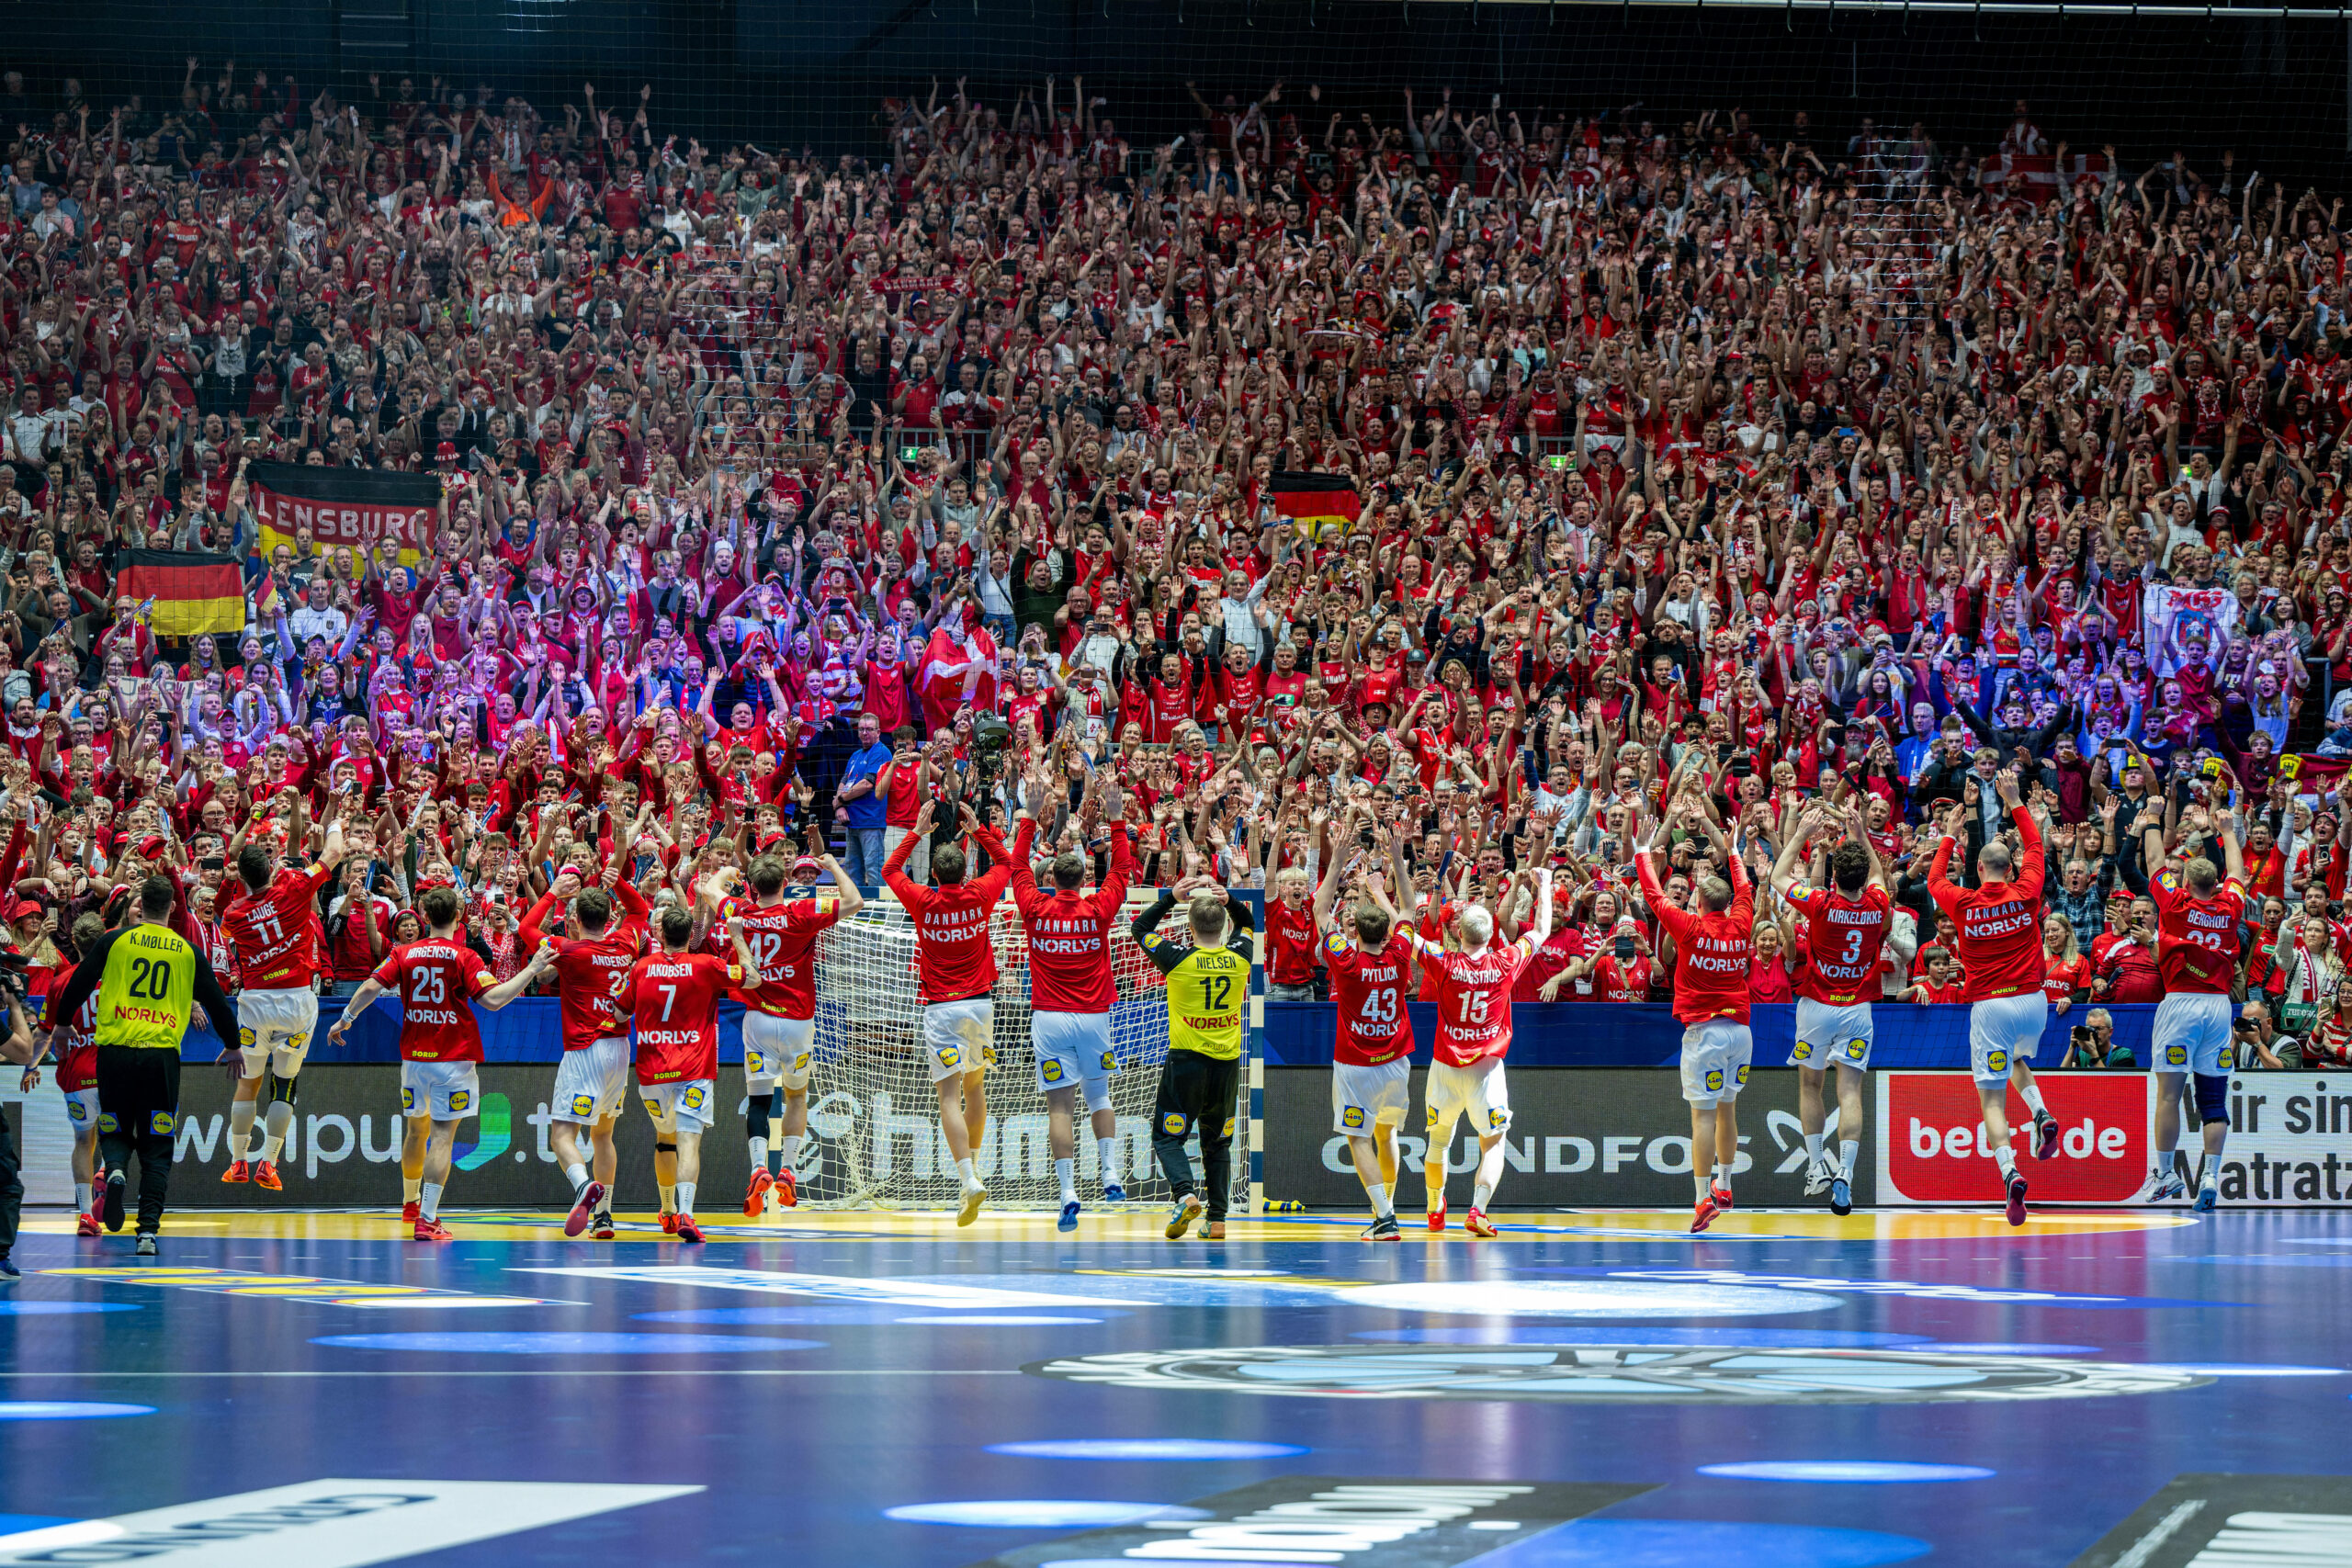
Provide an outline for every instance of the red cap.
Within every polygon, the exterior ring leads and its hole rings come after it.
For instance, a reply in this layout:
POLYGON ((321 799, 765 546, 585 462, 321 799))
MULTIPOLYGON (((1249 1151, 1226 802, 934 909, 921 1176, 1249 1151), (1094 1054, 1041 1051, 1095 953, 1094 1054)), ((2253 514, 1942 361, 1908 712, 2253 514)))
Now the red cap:
POLYGON ((438 444, 435 453, 436 460, 454 461, 458 456, 458 448, 454 442, 443 441, 438 444))
POLYGON ((159 835, 149 835, 141 840, 136 847, 136 852, 142 859, 156 860, 162 856, 166 847, 166 840, 159 835))
POLYGON ((38 919, 44 913, 43 907, 38 902, 28 899, 20 899, 13 902, 8 908, 7 923, 13 925, 29 919, 38 919))

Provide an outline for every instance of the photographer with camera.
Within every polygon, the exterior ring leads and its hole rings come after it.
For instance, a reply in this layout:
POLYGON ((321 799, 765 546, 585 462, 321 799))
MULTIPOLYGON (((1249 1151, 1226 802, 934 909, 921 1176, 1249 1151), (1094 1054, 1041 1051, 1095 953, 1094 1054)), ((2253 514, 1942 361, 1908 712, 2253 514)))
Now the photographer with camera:
POLYGON ((2092 1007, 2081 1023, 2071 1028, 2069 1051, 2063 1066, 2068 1068, 2132 1070, 2138 1066, 2131 1047, 2115 1043, 2113 1017, 2105 1007, 2092 1007))

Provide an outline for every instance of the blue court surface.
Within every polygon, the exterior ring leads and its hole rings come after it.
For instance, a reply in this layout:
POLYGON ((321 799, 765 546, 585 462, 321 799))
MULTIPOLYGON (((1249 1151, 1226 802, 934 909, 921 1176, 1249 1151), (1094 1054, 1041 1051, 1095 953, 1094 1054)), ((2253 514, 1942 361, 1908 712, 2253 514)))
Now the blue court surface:
POLYGON ((40 1219, 17 1250, 27 1278, 0 1295, 0 1563, 361 1564, 799 1563, 1198 1568, 1238 1562, 1496 1568, 1849 1568, 1912 1561, 2033 1566, 2352 1561, 2352 1213, 2043 1213, 2016 1232, 1987 1213, 1736 1213, 1697 1239, 1676 1213, 1520 1214, 1497 1241, 1421 1233, 1381 1249, 1320 1215, 1235 1222, 1225 1242, 1164 1241, 1155 1214, 1090 1216, 1067 1237, 1046 1216, 844 1214, 713 1227, 708 1246, 683 1248, 640 1219, 613 1243, 565 1242, 542 1215, 461 1215, 454 1245, 411 1244, 386 1216, 289 1213, 174 1215, 155 1263, 40 1219))

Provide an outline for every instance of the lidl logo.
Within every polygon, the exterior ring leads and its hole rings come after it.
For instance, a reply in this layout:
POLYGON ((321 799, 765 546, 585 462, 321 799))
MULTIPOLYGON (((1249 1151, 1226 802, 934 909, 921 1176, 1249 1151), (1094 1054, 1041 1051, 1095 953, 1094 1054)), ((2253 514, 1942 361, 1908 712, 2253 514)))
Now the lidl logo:
MULTIPOLYGON (((510 1102, 505 1095, 493 1092, 483 1094, 478 1116, 477 1140, 470 1147, 464 1143, 461 1131, 455 1165, 459 1170, 473 1171, 507 1152, 511 1143, 512 1118, 510 1102)), ((464 1113, 467 1097, 461 1090, 452 1098, 453 1110, 464 1113)))
POLYGON ((1186 1129, 1186 1120, 1182 1114, 1171 1111, 1163 1118, 1162 1126, 1165 1133, 1171 1136, 1182 1136, 1186 1129))
POLYGON ((1340 1119, 1343 1126, 1352 1129, 1361 1127, 1363 1123, 1364 1118, 1362 1107, 1349 1106, 1344 1109, 1340 1119))

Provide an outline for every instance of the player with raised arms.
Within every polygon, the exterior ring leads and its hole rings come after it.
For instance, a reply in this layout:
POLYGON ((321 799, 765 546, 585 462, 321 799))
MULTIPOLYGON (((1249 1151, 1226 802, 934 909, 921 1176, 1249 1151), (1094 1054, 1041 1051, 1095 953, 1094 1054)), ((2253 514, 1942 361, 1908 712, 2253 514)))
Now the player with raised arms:
POLYGON ((884 862, 883 880, 908 912, 917 936, 918 998, 923 1009, 922 1031, 941 1120, 960 1181, 959 1227, 973 1224, 988 1194, 974 1171, 973 1155, 985 1137, 985 1075, 994 1033, 993 994, 999 976, 991 937, 990 914, 1012 879, 1012 855, 1000 835, 958 804, 960 832, 976 840, 991 860, 988 873, 968 881, 967 854, 960 842, 936 847, 930 862, 935 886, 923 886, 906 877, 902 868, 916 844, 929 840, 936 802, 926 801, 910 831, 884 862))
MULTIPOLYGON (((1551 867, 1537 870, 1533 926, 1510 943, 1495 945, 1495 914, 1482 905, 1465 904, 1442 925, 1460 946, 1433 942, 1408 929, 1401 934, 1437 976, 1438 1031, 1425 1088, 1428 1145, 1424 1168, 1429 1230, 1444 1230, 1447 1156, 1457 1118, 1469 1115, 1481 1152, 1464 1228, 1475 1236, 1498 1235, 1486 1212, 1503 1170, 1511 1114, 1503 1064, 1512 1039, 1512 989, 1521 972, 1550 936, 1552 921, 1551 867)), ((1397 911, 1376 887, 1372 897, 1394 927, 1403 923, 1397 911)))
POLYGON ((339 1046, 351 1023, 388 990, 396 992, 403 1008, 399 1043, 401 1063, 401 1094, 404 1130, 401 1161, 404 1180, 417 1181, 420 1194, 412 1235, 416 1241, 448 1241, 454 1237, 436 1219, 452 1168, 456 1130, 481 1107, 478 1066, 484 1057, 479 1027, 469 1001, 497 1011, 526 990, 553 966, 553 944, 542 942, 524 968, 503 982, 495 982, 478 953, 456 936, 462 906, 455 890, 444 885, 428 889, 418 902, 429 936, 393 949, 352 995, 342 1015, 328 1032, 329 1043, 339 1046))
POLYGON ((635 1021, 639 1092, 656 1134, 658 1154, 666 1142, 674 1157, 674 1232, 684 1243, 704 1240, 694 1217, 701 1134, 714 1122, 719 1002, 732 986, 749 993, 760 986, 739 916, 728 919, 725 931, 735 953, 733 963, 714 953, 691 952, 696 920, 689 908, 674 903, 661 910, 657 923, 663 950, 639 959, 616 1001, 619 1013, 635 1021))
MULTIPOLYGON (((1375 897, 1379 870, 1369 873, 1366 897, 1351 908, 1344 931, 1332 916, 1343 865, 1336 854, 1315 889, 1314 916, 1323 946, 1336 1021, 1332 1086, 1333 1132, 1345 1137, 1374 1218, 1360 1238, 1374 1243, 1402 1240, 1394 1208, 1394 1182, 1398 1162, 1396 1137, 1409 1111, 1409 1058, 1416 1045, 1407 1005, 1413 947, 1408 934, 1375 897)), ((1374 829, 1393 860, 1398 844, 1393 830, 1374 829)), ((1409 875, 1399 878, 1398 886, 1409 886, 1409 875)))
POLYGON ((2153 824, 2143 832, 2144 865, 2165 866, 2149 883, 2158 913, 2157 960, 2165 992, 2154 1017, 2151 1045, 2158 1095, 2149 1201, 2175 1201, 2186 1195, 2174 1164, 2181 1129, 2181 1101, 2187 1077, 2194 1076, 2203 1148, 2194 1208, 2208 1213, 2218 1204, 2221 1159, 2229 1128, 2228 1083, 2233 1059, 2231 988, 2236 974, 2238 938, 2250 901, 2237 817, 2193 807, 2187 822, 2193 830, 2220 833, 2227 874, 2204 854, 2179 865, 2166 864, 2162 824, 2153 824))
POLYGON ((864 908, 863 894, 830 853, 800 856, 789 867, 775 853, 752 860, 747 879, 754 902, 734 901, 757 986, 742 992, 748 1145, 751 1172, 742 1211, 748 1219, 763 1213, 772 1191, 779 1207, 797 1206, 796 1172, 808 1119, 808 1089, 815 1043, 816 982, 814 943, 822 932, 864 908), (821 869, 834 884, 831 893, 819 892, 814 880, 821 869))
POLYGON ((1196 1128, 1208 1192, 1204 1238, 1222 1239, 1232 1185, 1230 1145, 1235 1125, 1242 1035, 1247 1021, 1252 918, 1248 905, 1223 888, 1212 875, 1182 879, 1130 921, 1131 934, 1166 980, 1170 1045, 1154 1106, 1154 1153, 1175 1197, 1164 1235, 1170 1240, 1182 1239, 1204 1209, 1185 1145, 1196 1128), (1185 901, 1192 944, 1172 943, 1156 930, 1181 897, 1185 901))
MULTIPOLYGON (((1075 1104, 1081 1091, 1090 1111, 1105 1202, 1123 1201, 1111 1084, 1117 1068, 1111 1021, 1116 998, 1109 936, 1136 871, 1125 817, 1125 795, 1114 795, 1107 824, 1111 843, 1109 873, 1092 895, 1081 892, 1089 871, 1088 858, 1075 849, 1058 853, 1047 867, 1056 890, 1049 894, 1040 886, 1030 859, 1039 826, 1030 809, 1021 811, 1011 859, 1020 872, 1010 883, 1026 935, 1037 1088, 1047 1104, 1049 1143, 1061 1199, 1057 1229, 1074 1231, 1080 1210, 1075 1178, 1075 1104)), ((1101 773, 1093 774, 1080 809, 1082 821, 1101 807, 1101 773)), ((1054 786, 1049 779, 1032 780, 1032 801, 1050 799, 1054 786)))
POLYGON ((2006 1089, 2013 1082, 2033 1114, 2036 1159, 2049 1159, 2059 1147, 2059 1127, 2047 1110, 2030 1065, 2048 1020, 2040 906, 2044 876, 2044 840, 2031 813, 2021 804, 2016 770, 2004 768, 1996 780, 1999 798, 2010 813, 2018 837, 2018 855, 2001 840, 1987 841, 1977 857, 1978 887, 1962 887, 1948 877, 1963 806, 1950 802, 1942 817, 1942 836, 1930 864, 1928 884, 1931 897, 1954 922, 1969 1000, 1971 1064, 1985 1132, 2005 1185, 2008 1224, 2025 1224, 2027 1180, 2016 1166, 2006 1104, 2006 1089))
POLYGON ((297 1079, 317 1025, 318 999, 315 988, 324 951, 316 899, 347 853, 339 818, 330 826, 321 854, 304 870, 278 867, 267 844, 248 840, 237 853, 235 867, 240 886, 226 898, 218 919, 235 967, 242 1071, 231 1101, 225 1183, 252 1182, 270 1190, 283 1190, 276 1163, 292 1121, 297 1079), (257 1156, 249 1161, 250 1141, 266 1067, 271 1078, 264 1136, 257 1156))
POLYGON ((1691 1233, 1703 1232, 1717 1215, 1733 1208, 1731 1177, 1738 1156, 1736 1102, 1749 1073, 1753 1054, 1748 984, 1753 953, 1754 890, 1736 845, 1728 844, 1711 806, 1693 780, 1686 779, 1673 787, 1651 840, 1636 845, 1635 862, 1643 894, 1660 929, 1676 944, 1672 1014, 1686 1027, 1680 1048, 1680 1076, 1691 1119, 1691 1170, 1697 1193, 1691 1233), (1677 908, 1668 899, 1654 862, 1665 854, 1664 835, 1679 820, 1687 822, 1710 842, 1729 875, 1702 874, 1692 878, 1698 909, 1677 908))
POLYGON ((639 957, 646 951, 650 908, 626 874, 637 839, 650 816, 649 805, 630 822, 617 825, 620 838, 597 886, 582 889, 575 874, 564 872, 521 921, 518 941, 534 951, 546 940, 545 922, 559 908, 567 909, 564 934, 552 939, 562 1048, 549 1108, 549 1143, 575 1198, 563 1227, 568 1237, 592 1228, 599 1240, 615 1235, 609 1203, 617 1168, 614 1133, 627 1088, 630 1049, 616 1001, 639 957))
MULTIPOLYGON (((96 1077, 96 995, 94 990, 56 1037, 60 1043, 55 1070, 73 1142, 69 1158, 74 1181, 77 1236, 89 1237, 101 1234, 99 1192, 105 1184, 99 1147, 98 1102, 96 1077)), ((72 930, 74 952, 85 952, 104 936, 107 928, 99 912, 91 909, 75 918, 72 930)), ((50 995, 61 993, 74 965, 61 961, 51 972, 50 995)), ((28 1093, 39 1086, 40 1064, 38 1059, 22 1072, 19 1090, 28 1093)))
POLYGON ((1829 823, 1828 808, 1816 803, 1783 823, 1783 846, 1772 870, 1772 886, 1804 919, 1802 964, 1796 980, 1795 1029, 1791 1058, 1798 1071, 1800 1116, 1808 1158, 1805 1195, 1828 1193, 1832 1213, 1844 1216, 1852 1211, 1851 1186, 1860 1145, 1869 1061, 1875 1039, 1871 995, 1880 993, 1882 950, 1894 911, 1885 869, 1870 840, 1866 823, 1849 801, 1841 814, 1847 838, 1826 855, 1826 877, 1810 885, 1795 874, 1807 843, 1829 823), (1825 1156, 1825 1078, 1836 1064, 1839 1149, 1834 1160, 1825 1156))

